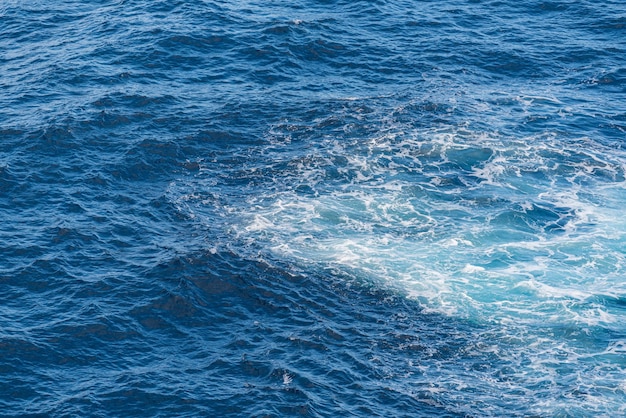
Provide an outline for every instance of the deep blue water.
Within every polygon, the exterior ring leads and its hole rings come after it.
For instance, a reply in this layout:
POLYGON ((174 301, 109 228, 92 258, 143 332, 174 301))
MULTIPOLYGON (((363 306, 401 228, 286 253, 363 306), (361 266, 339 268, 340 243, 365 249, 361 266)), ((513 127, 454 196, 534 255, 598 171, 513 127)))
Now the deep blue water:
POLYGON ((0 3, 0 416, 156 416, 613 417, 626 415, 626 6, 622 1, 414 1, 104 1, 4 1, 0 3))

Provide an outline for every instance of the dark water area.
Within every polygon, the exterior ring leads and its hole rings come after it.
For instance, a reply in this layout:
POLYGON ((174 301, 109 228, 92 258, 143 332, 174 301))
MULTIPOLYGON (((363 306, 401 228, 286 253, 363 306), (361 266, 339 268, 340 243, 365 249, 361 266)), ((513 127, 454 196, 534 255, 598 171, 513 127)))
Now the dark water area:
POLYGON ((473 417, 496 416, 622 416, 626 411, 626 222, 626 5, 616 1, 452 1, 176 2, 115 1, 1 2, 0 16, 0 416, 348 416, 473 417))

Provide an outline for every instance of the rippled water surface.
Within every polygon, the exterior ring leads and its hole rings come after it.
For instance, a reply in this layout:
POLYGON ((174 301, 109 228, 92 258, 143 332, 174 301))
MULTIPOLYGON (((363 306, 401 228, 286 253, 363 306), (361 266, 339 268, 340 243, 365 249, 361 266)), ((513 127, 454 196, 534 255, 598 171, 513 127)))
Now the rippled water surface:
POLYGON ((617 1, 275 1, 92 1, 8 1, 0 3, 0 409, 5 416, 370 416, 455 417, 513 416, 616 417, 626 413, 626 5, 617 1))

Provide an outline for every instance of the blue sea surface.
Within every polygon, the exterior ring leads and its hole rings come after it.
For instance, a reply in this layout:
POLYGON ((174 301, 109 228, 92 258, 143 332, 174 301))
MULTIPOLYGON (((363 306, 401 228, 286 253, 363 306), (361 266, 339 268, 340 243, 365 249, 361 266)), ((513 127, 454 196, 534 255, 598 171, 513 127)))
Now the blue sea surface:
POLYGON ((0 416, 152 417, 217 416, 250 417, 614 417, 626 415, 626 8, 624 1, 370 0, 261 1, 161 0, 0 1, 0 416))

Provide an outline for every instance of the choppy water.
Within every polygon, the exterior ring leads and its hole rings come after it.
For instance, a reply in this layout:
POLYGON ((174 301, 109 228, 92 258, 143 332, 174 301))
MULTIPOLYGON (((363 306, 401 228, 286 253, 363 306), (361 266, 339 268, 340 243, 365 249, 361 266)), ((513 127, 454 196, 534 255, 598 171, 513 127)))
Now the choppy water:
POLYGON ((0 11, 0 414, 56 416, 599 416, 626 415, 626 4, 616 1, 436 1, 149 2, 137 1, 3 1, 0 11))

